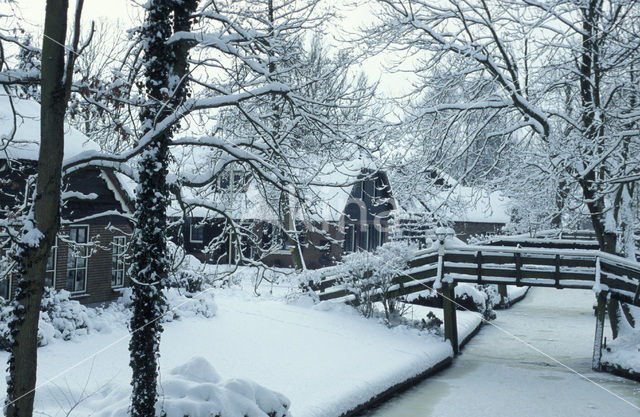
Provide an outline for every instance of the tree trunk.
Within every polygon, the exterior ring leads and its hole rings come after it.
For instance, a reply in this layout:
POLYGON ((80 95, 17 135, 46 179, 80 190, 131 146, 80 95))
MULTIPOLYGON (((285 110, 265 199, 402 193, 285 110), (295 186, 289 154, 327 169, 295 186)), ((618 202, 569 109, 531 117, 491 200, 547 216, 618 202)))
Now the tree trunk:
MULTIPOLYGON (((165 311, 165 300, 161 290, 166 284, 168 265, 166 249, 166 234, 167 224, 166 211, 169 204, 169 189, 167 183, 169 156, 168 146, 172 136, 172 126, 156 135, 149 147, 142 155, 139 166, 139 187, 136 199, 135 225, 133 239, 133 259, 131 274, 133 282, 133 315, 131 320, 130 363, 132 371, 131 417, 149 417, 155 415, 160 337, 163 329, 160 320, 165 311)), ((190 29, 191 15, 198 2, 194 0, 151 0, 147 6, 147 18, 142 30, 142 37, 145 44, 145 66, 147 105, 141 115, 141 121, 147 132, 185 99, 187 92, 184 77, 187 73, 188 44, 183 41, 168 45, 167 40, 175 31, 186 31, 190 29), (167 101, 165 90, 172 94, 167 101)))
POLYGON ((7 387, 6 415, 11 417, 32 416, 35 393, 37 365, 38 324, 47 257, 59 228, 60 219, 61 173, 64 144, 64 121, 66 109, 66 95, 64 83, 65 41, 68 0, 47 0, 42 55, 41 80, 41 142, 37 167, 36 193, 33 202, 33 209, 26 222, 17 257, 19 267, 13 319, 9 325, 13 342, 8 363, 9 377, 7 387))

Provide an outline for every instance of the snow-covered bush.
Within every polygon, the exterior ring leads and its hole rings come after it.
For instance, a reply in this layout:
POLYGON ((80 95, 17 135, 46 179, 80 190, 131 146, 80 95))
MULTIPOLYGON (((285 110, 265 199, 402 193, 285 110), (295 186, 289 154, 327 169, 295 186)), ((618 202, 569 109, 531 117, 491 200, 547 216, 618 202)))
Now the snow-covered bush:
POLYGON ((416 248, 404 242, 388 242, 377 248, 373 253, 363 252, 357 252, 349 254, 343 257, 342 261, 337 269, 346 287, 356 295, 356 304, 365 317, 371 316, 374 312, 373 301, 378 301, 382 303, 387 321, 391 320, 393 316, 398 314, 397 305, 395 299, 389 295, 394 283, 394 279, 406 269, 409 261, 414 257, 416 248))
POLYGON ((169 279, 169 286, 173 288, 178 288, 183 289, 190 294, 194 294, 202 291, 203 286, 204 282, 202 275, 195 272, 187 269, 178 271, 174 276, 169 279))
MULTIPOLYGON (((162 290, 167 301, 167 310, 164 316, 160 320, 163 322, 170 322, 178 319, 198 316, 208 318, 214 317, 217 311, 217 306, 214 300, 214 296, 212 288, 210 288, 195 294, 189 293, 179 288, 166 288, 162 290)), ((123 290, 122 295, 117 302, 128 308, 132 303, 131 299, 132 291, 130 287, 123 290)))
POLYGON ((10 330, 8 325, 11 318, 12 312, 11 306, 8 303, 4 298, 0 297, 0 349, 7 351, 11 348, 10 337, 10 330))
POLYGON ((70 294, 67 290, 56 291, 47 287, 42 298, 39 328, 39 332, 42 336, 42 340, 41 345, 46 345, 54 338, 60 338, 64 340, 70 340, 78 336, 88 334, 91 325, 88 308, 76 301, 70 299, 70 294))
MULTIPOLYGON (((475 311, 481 313, 485 319, 490 320, 495 318, 494 306, 500 303, 500 297, 496 285, 481 285, 461 283, 455 287, 455 301, 457 308, 470 311, 475 311)), ((405 301, 415 304, 430 307, 442 308, 442 301, 435 290, 427 290, 408 295, 405 301)))
POLYGON ((207 290, 194 294, 182 292, 175 288, 168 288, 163 290, 169 309, 162 319, 163 323, 183 318, 188 318, 198 316, 208 318, 214 317, 217 311, 217 306, 214 300, 214 294, 211 288, 207 290))
MULTIPOLYGON (((252 381, 239 379, 223 380, 207 360, 200 357, 194 357, 184 364, 171 370, 168 375, 162 378, 160 396, 156 405, 156 415, 162 415, 168 417, 292 417, 289 411, 290 401, 283 395, 270 390, 252 381)), ((104 401, 107 406, 96 416, 101 417, 119 417, 128 415, 129 397, 126 391, 111 390, 104 401)))
MULTIPOLYGON (((108 332, 115 326, 126 327, 130 320, 131 314, 131 288, 125 288, 117 301, 105 307, 88 307, 75 300, 70 299, 70 292, 63 290, 57 291, 50 289, 46 289, 43 296, 38 329, 38 340, 39 346, 46 346, 55 339, 70 340, 95 332, 108 332)), ((193 294, 182 288, 168 288, 163 291, 168 303, 167 313, 160 319, 164 322, 170 322, 178 319, 194 317, 198 316, 208 318, 214 317, 217 311, 217 306, 214 300, 213 290, 209 289, 193 294)), ((7 351, 10 347, 10 333, 8 325, 11 315, 11 308, 7 301, 0 297, 0 349, 7 351)))

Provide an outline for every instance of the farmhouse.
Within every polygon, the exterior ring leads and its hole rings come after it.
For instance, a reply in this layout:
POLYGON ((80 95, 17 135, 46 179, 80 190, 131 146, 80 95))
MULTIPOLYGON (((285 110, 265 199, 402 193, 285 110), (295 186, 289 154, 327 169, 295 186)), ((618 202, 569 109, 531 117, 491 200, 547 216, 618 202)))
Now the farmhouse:
POLYGON ((328 266, 341 258, 343 254, 360 250, 371 251, 390 239, 410 240, 423 245, 430 244, 434 228, 440 225, 450 226, 463 241, 474 235, 498 233, 508 221, 508 200, 497 193, 491 193, 475 188, 461 185, 445 175, 434 176, 432 171, 424 171, 424 183, 435 185, 423 194, 406 192, 399 183, 399 197, 386 171, 379 169, 372 163, 358 159, 345 165, 325 167, 315 180, 315 184, 302 191, 303 204, 290 209, 295 212, 295 230, 286 234, 282 225, 286 223, 282 213, 281 192, 275 188, 270 192, 258 187, 256 181, 238 165, 231 167, 218 181, 214 190, 206 195, 206 200, 212 207, 224 207, 225 217, 203 207, 191 208, 177 234, 187 252, 206 262, 220 264, 261 262, 269 266, 282 267, 293 267, 292 248, 294 242, 288 239, 289 234, 297 237, 305 266, 312 269, 328 266))
MULTIPOLYGON (((63 182, 63 201, 61 229, 51 250, 46 270, 45 285, 56 290, 68 290, 72 297, 85 304, 100 303, 118 298, 122 288, 128 285, 126 255, 132 229, 129 218, 132 212, 132 203, 123 189, 114 172, 108 169, 87 168, 72 172, 63 182)), ((17 99, 13 101, 16 111, 15 125, 13 113, 8 105, 8 100, 5 96, 0 103, 0 120, 3 152, 0 156, 0 218, 9 219, 18 215, 25 202, 25 196, 36 172, 40 136, 39 103, 17 99)), ((86 151, 97 150, 98 146, 76 130, 66 126, 64 158, 69 158, 86 151)), ((5 298, 10 297, 14 289, 10 261, 1 268, 0 295, 5 298)), ((0 230, 1 249, 5 249, 11 238, 6 230, 0 230)))
POLYGON ((221 177, 214 192, 208 194, 207 200, 217 206, 224 206, 227 219, 208 210, 200 208, 192 208, 181 227, 179 238, 187 252, 206 262, 226 264, 242 260, 248 263, 259 261, 269 266, 282 267, 292 267, 293 263, 290 235, 296 235, 305 267, 313 269, 329 265, 341 258, 343 253, 359 250, 372 250, 387 240, 394 203, 386 174, 357 160, 347 166, 326 168, 315 181, 325 185, 310 185, 302 191, 303 205, 297 204, 290 209, 295 215, 295 231, 287 233, 283 229, 284 219, 280 203, 281 191, 260 189, 248 174, 238 166, 229 170, 228 174, 221 177))

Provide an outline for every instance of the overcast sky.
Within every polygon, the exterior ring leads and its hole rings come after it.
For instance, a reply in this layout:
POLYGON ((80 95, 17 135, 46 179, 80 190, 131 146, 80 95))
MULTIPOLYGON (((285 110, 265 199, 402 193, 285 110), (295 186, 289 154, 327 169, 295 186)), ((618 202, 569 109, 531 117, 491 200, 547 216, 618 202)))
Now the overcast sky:
MULTIPOLYGON (((82 19, 84 27, 88 27, 91 20, 104 19, 115 21, 120 20, 125 28, 131 27, 140 20, 142 8, 138 4, 141 0, 85 0, 82 19)), ((371 80, 380 80, 380 91, 383 95, 390 96, 401 94, 409 85, 407 74, 389 74, 385 73, 384 65, 388 66, 391 61, 389 57, 384 55, 368 59, 361 67, 371 80)), ((27 25, 26 29, 41 32, 38 28, 43 26, 46 0, 18 0, 18 12, 27 25)), ((342 8, 341 12, 346 18, 337 27, 355 32, 360 25, 370 23, 373 18, 370 6, 365 5, 357 8, 342 8)), ((70 6, 69 17, 71 23, 76 1, 69 0, 70 6)), ((342 2, 347 0, 327 0, 329 1, 342 2)), ((358 0, 363 4, 367 1, 358 0)), ((337 28, 336 35, 340 36, 337 28)))

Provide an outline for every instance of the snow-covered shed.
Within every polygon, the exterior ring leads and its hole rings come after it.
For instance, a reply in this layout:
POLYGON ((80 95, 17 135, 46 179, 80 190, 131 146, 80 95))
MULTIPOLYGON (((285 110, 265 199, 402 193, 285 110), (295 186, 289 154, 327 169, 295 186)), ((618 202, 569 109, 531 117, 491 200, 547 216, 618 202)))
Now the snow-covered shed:
MULTIPOLYGON (((60 290, 68 290, 72 297, 83 303, 100 303, 118 298, 120 289, 128 285, 126 252, 130 241, 132 204, 114 172, 104 168, 85 168, 73 172, 63 179, 63 202, 61 227, 47 264, 45 281, 47 286, 60 290)), ((0 100, 0 215, 5 218, 17 214, 25 198, 25 190, 29 181, 36 173, 40 139, 40 106, 37 102, 15 98, 11 100, 4 95, 0 100)), ((78 131, 67 125, 65 129, 64 160, 77 156, 81 153, 98 150, 98 145, 78 131)), ((0 297, 10 297, 13 292, 11 273, 0 284, 0 297)), ((8 239, 6 230, 0 229, 0 237, 8 239)))
POLYGON ((393 172, 390 176, 395 198, 397 203, 397 210, 394 214, 397 233, 409 239, 423 242, 431 237, 434 227, 443 226, 453 227, 457 237, 464 241, 473 236, 499 233, 510 220, 510 200, 499 192, 493 192, 480 188, 461 184, 450 176, 434 170, 426 169, 422 172, 410 177, 401 172, 393 172))

